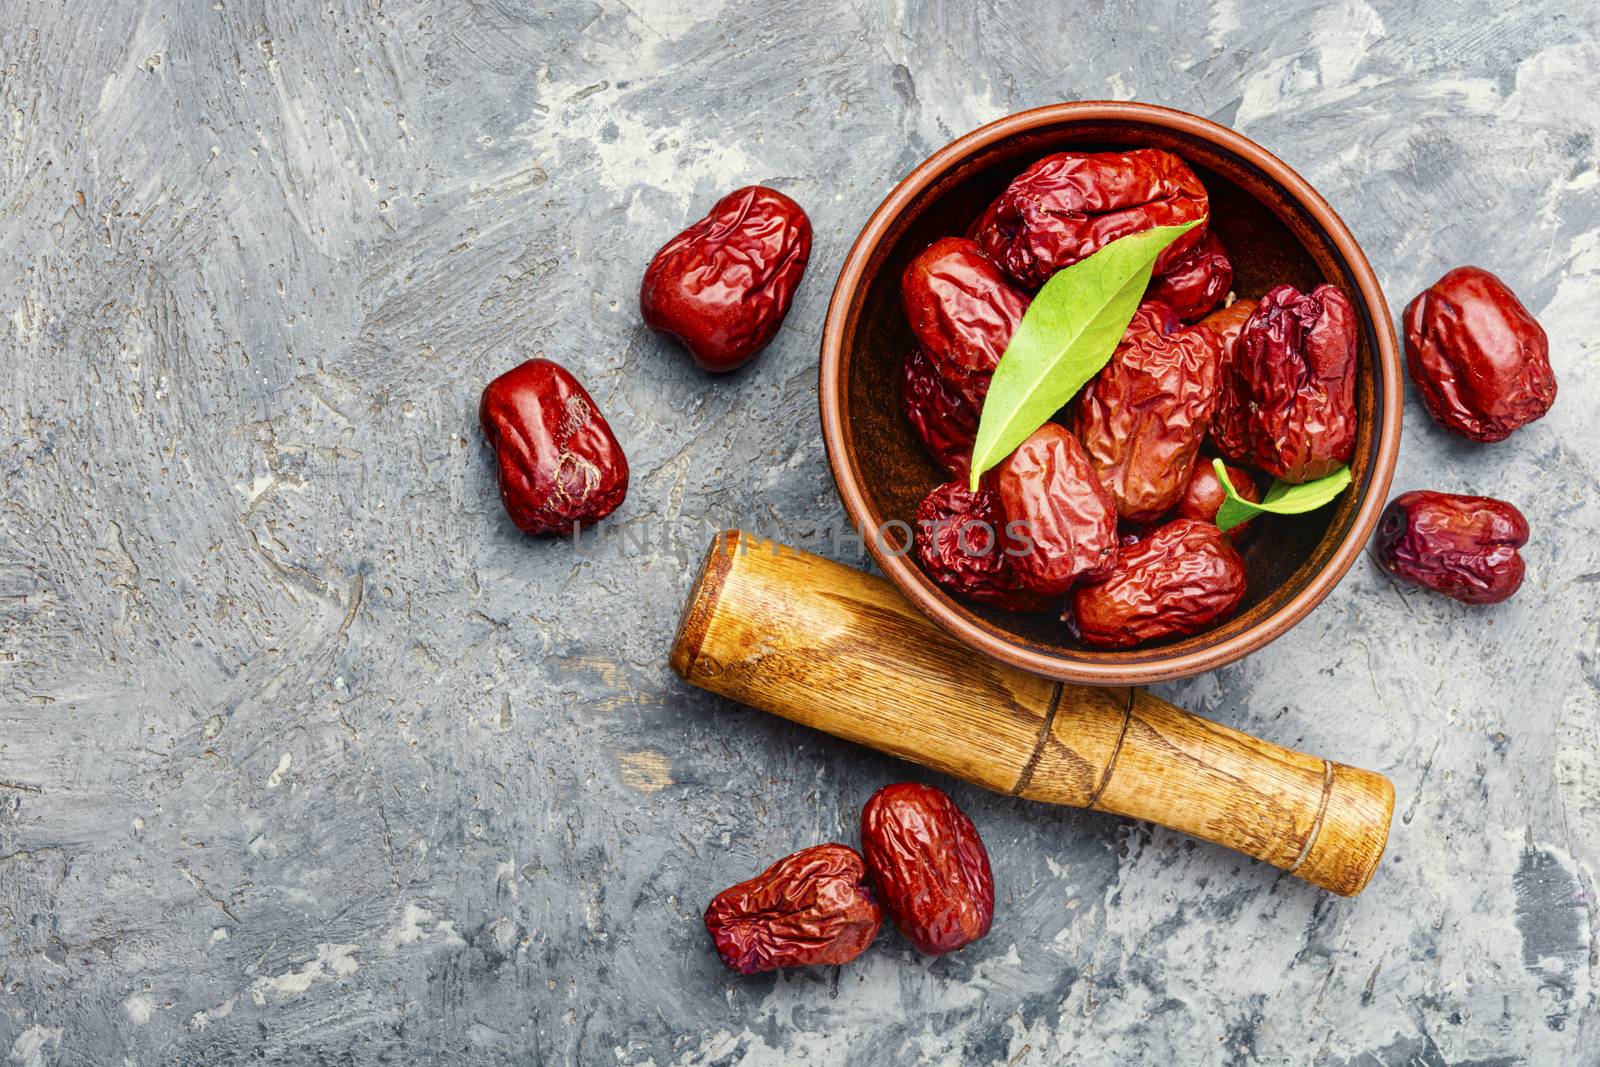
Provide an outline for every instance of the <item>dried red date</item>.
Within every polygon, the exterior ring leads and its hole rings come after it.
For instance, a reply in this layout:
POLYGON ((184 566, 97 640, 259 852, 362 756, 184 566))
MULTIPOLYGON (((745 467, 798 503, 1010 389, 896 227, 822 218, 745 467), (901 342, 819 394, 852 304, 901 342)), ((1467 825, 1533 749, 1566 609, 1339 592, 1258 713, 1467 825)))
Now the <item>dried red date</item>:
POLYGON ((567 533, 605 518, 625 499, 630 472, 623 451, 587 391, 568 371, 550 360, 530 360, 494 379, 483 391, 479 412, 481 429, 495 450, 502 503, 514 523, 528 534, 567 533))
POLYGON ((1231 367, 1238 356, 1240 337, 1245 324, 1257 308, 1257 301, 1250 299, 1239 299, 1225 308, 1213 312, 1201 319, 1201 324, 1211 329, 1219 340, 1221 355, 1219 371, 1219 388, 1227 380, 1231 367))
POLYGON ((967 476, 980 413, 961 392, 950 386, 938 373, 932 362, 921 349, 909 353, 904 365, 902 384, 906 416, 918 438, 933 458, 952 476, 959 478, 967 476))
POLYGON ((1392 500, 1381 517, 1375 539, 1376 552, 1383 566, 1394 575, 1470 604, 1493 604, 1509 598, 1523 583, 1525 565, 1518 551, 1529 539, 1529 525, 1517 507, 1494 498, 1412 490, 1392 500))
POLYGON ((1022 586, 1044 595, 1061 595, 1082 579, 1092 581, 1106 574, 1117 556, 1116 505, 1109 491, 1102 485, 1082 445, 1064 427, 1052 422, 1035 431, 998 468, 999 497, 1011 530, 1022 544, 1013 549, 1016 579, 1022 586))
POLYGON ((784 194, 762 186, 748 186, 726 195, 706 216, 665 244, 650 262, 641 284, 640 305, 644 321, 654 330, 683 344, 698 365, 709 371, 726 372, 741 365, 767 345, 781 326, 808 262, 812 240, 811 222, 798 204, 784 194))
MULTIPOLYGON (((1209 209, 1206 190, 1191 169, 1176 155, 1153 148, 1125 152, 1059 153, 1041 159, 1019 175, 974 224, 973 235, 984 252, 1024 288, 1037 289, 1058 270, 1085 258, 1113 240, 1157 226, 1178 225, 1205 217, 1209 209)), ((1155 273, 1162 274, 1185 256, 1203 238, 1203 227, 1196 227, 1168 246, 1156 261, 1155 273)))
POLYGON ((1073 619, 1078 636, 1087 644, 1099 647, 1130 647, 1146 641, 1195 633, 1234 611, 1244 596, 1246 585, 1245 565, 1235 549, 1213 524, 1180 517, 1160 527, 1131 546, 1124 546, 1110 576, 1101 583, 1079 587, 1073 597, 1073 619))
POLYGON ((801 850, 781 860, 756 877, 720 892, 711 902, 704 915, 705 924, 725 965, 745 975, 787 967, 847 963, 861 954, 871 943, 881 927, 883 914, 868 884, 863 860, 855 850, 840 844, 825 844, 801 850))
MULTIPOLYGON (((1177 517, 1213 522, 1226 497, 1221 482, 1217 477, 1212 462, 1202 457, 1195 465, 1176 509, 1177 517)), ((1261 497, 1253 476, 1246 471, 1228 464, 1226 470, 1230 480, 1240 498, 1259 504, 1261 497)), ((1232 527, 1228 532, 1229 537, 1240 534, 1255 521, 1251 518, 1232 527)))
POLYGON ((1301 483, 1328 475, 1351 458, 1355 444, 1356 420, 1354 400, 1356 341, 1356 321, 1353 306, 1340 290, 1325 283, 1306 295, 1285 284, 1270 290, 1242 328, 1238 353, 1222 383, 1222 395, 1212 426, 1212 439, 1227 459, 1262 469, 1287 483, 1301 483))
POLYGON ((926 955, 950 953, 987 935, 994 915, 994 883, 987 853, 970 818, 941 789, 908 781, 883 787, 870 798, 862 813, 860 833, 864 858, 883 908, 906 939, 926 955))
POLYGON ((1453 269, 1410 302, 1404 316, 1405 349, 1411 378, 1431 415, 1443 427, 1477 442, 1498 442, 1518 428, 1545 415, 1558 393, 1544 330, 1503 282, 1490 272, 1471 266, 1453 269))
POLYGON ((1007 522, 992 475, 986 477, 977 493, 970 492, 965 478, 938 486, 920 504, 916 515, 915 550, 925 570, 936 583, 953 593, 1016 611, 1043 611, 1051 605, 1049 599, 1020 587, 1015 567, 1013 540, 1007 536, 1007 522))
POLYGON ((1182 496, 1217 402, 1220 346, 1216 336, 1207 326, 1180 327, 1175 313, 1166 304, 1152 301, 1141 304, 1111 360, 1080 392, 1073 426, 1103 486, 1110 492, 1122 519, 1136 523, 1152 522, 1173 507, 1182 496))
POLYGON ((1012 286, 998 268, 969 240, 949 236, 933 243, 910 263, 902 275, 902 300, 912 331, 946 382, 960 391, 974 408, 981 410, 991 375, 1030 303, 1028 296, 1012 286))
POLYGON ((1225 298, 1232 284, 1233 270, 1225 249, 1214 233, 1207 231, 1204 237, 1180 259, 1171 263, 1164 272, 1153 279, 1144 296, 1144 300, 1158 300, 1170 306, 1185 323, 1202 319, 1225 298))

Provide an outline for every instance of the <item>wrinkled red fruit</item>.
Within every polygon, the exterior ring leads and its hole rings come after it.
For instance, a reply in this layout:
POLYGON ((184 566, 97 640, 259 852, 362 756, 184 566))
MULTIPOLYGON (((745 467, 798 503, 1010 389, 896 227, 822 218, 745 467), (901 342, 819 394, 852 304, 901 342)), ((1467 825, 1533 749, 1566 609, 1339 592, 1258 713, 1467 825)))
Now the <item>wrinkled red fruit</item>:
POLYGON ((627 492, 629 471, 623 451, 587 391, 568 371, 550 360, 534 358, 496 378, 482 392, 479 415, 481 428, 496 452, 501 495, 507 513, 518 527, 529 534, 566 533, 599 521, 621 504, 627 492))
POLYGON ((1326 476, 1348 461, 1353 454, 1356 430, 1355 401, 1356 317, 1351 303, 1338 288, 1324 283, 1306 295, 1285 284, 1269 290, 1242 329, 1238 355, 1222 382, 1222 396, 1212 425, 1212 439, 1226 459, 1262 469, 1285 482, 1298 484, 1326 476))
POLYGON ((725 965, 745 975, 787 967, 848 963, 868 948, 881 927, 883 915, 868 883, 863 858, 853 849, 841 844, 824 844, 801 850, 777 862, 760 875, 718 893, 705 911, 704 922, 725 965))
POLYGON ((994 915, 994 884, 988 856, 973 824, 946 793, 931 786, 908 782, 886 785, 871 797, 862 812, 861 841, 866 864, 883 908, 906 939, 926 955, 940 955, 957 950, 988 934, 994 915))
MULTIPOLYGON (((1206 190, 1191 169, 1178 156, 1153 148, 1126 152, 1058 153, 1045 157, 1026 169, 989 207, 974 226, 972 235, 986 254, 1023 287, 1036 290, 1058 270, 1080 261, 1115 239, 1158 226, 1178 225, 1205 217, 1209 209, 1206 190)), ((1203 227, 1196 227, 1168 246, 1156 260, 1155 274, 1164 273, 1183 258, 1203 237, 1203 227)))
POLYGON ((997 484, 1004 513, 1020 545, 1013 549, 1017 582, 1042 595, 1060 595, 1082 580, 1094 581, 1106 574, 1117 556, 1116 506, 1110 493, 1100 482, 1083 447, 1071 433, 1057 423, 1046 423, 1019 446, 998 468, 997 484))
POLYGON ((1214 524, 1181 517, 1168 522, 1131 546, 1124 546, 1110 576, 1099 584, 1081 586, 1073 597, 1073 617, 1077 633, 1086 644, 1099 647, 1127 647, 1162 638, 1195 633, 1233 612, 1245 595, 1246 575, 1242 558, 1214 524))
POLYGON ((1556 400, 1557 384, 1548 357, 1548 341, 1544 330, 1503 282, 1490 272, 1471 266, 1453 269, 1410 302, 1403 318, 1408 370, 1430 414, 1443 427, 1477 442, 1501 441, 1516 429, 1543 416, 1556 400))
POLYGON ((1020 587, 1015 567, 1016 543, 1007 536, 1007 521, 991 475, 987 475, 976 494, 969 491, 965 477, 936 487, 920 504, 916 515, 915 550, 924 569, 938 585, 953 593, 1016 611, 1043 611, 1051 605, 1049 599, 1020 587))
POLYGON ((941 377, 925 353, 918 348, 908 355, 903 368, 902 393, 906 416, 918 438, 932 457, 953 477, 961 478, 967 475, 981 412, 941 377))
MULTIPOLYGON (((1196 462, 1176 510, 1177 517, 1213 522, 1227 496, 1210 460, 1203 457, 1196 462)), ((1253 476, 1249 472, 1230 465, 1225 465, 1230 481, 1241 498, 1259 504, 1261 497, 1253 476)), ((1253 517, 1227 530, 1229 536, 1239 535, 1255 521, 1253 517)))
POLYGON ((808 261, 813 236, 809 219, 797 203, 778 191, 753 185, 727 194, 706 216, 665 244, 655 255, 644 274, 639 302, 644 321, 654 330, 681 343, 700 367, 722 373, 740 366, 768 344, 781 326, 808 261))
POLYGON ((1181 328, 1177 317, 1167 305, 1153 301, 1141 304, 1110 361, 1080 392, 1073 426, 1103 486, 1112 494, 1119 517, 1134 523, 1152 522, 1172 508, 1182 495, 1217 404, 1220 348, 1216 335, 1205 326, 1181 328))
POLYGON ((1230 290, 1234 278, 1231 263, 1220 240, 1208 229, 1203 238, 1181 258, 1171 263, 1164 272, 1154 277, 1143 299, 1160 301, 1170 306, 1184 322, 1193 322, 1201 319, 1218 306, 1230 290))
POLYGON ((1029 305, 1029 297, 1015 288, 972 241, 949 236, 933 243, 910 263, 902 275, 902 302, 913 333, 947 384, 961 392, 975 409, 981 410, 992 373, 1029 305))
POLYGON ((1245 324, 1253 314, 1258 305, 1254 299, 1240 299, 1225 308, 1210 313, 1201 320, 1201 324, 1209 328, 1219 339, 1221 354, 1219 373, 1219 388, 1225 382, 1239 353, 1241 335, 1245 324))
POLYGON ((1382 564, 1394 575, 1470 604, 1493 604, 1509 598, 1521 585, 1526 567, 1518 551, 1529 539, 1529 525, 1517 507, 1494 498, 1412 490, 1394 499, 1383 512, 1375 538, 1376 553, 1382 564))

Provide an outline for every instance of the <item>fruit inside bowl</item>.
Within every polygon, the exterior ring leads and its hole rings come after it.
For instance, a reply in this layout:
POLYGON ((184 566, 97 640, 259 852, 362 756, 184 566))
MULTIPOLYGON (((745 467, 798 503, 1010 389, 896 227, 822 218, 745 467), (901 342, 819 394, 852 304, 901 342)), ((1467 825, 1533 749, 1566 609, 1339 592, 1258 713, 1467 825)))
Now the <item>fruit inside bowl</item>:
POLYGON ((848 510, 886 573, 926 612, 967 643, 1044 675, 1110 684, 1173 677, 1212 668, 1262 645, 1308 612, 1352 563, 1381 509, 1398 443, 1398 361, 1386 306, 1360 250, 1329 207, 1287 167, 1240 136, 1198 118, 1144 105, 1088 104, 1051 107, 1003 120, 956 142, 919 167, 874 214, 842 270, 824 336, 822 408, 830 459, 848 510), (1093 364, 1059 397, 1039 383, 1070 377, 1074 322, 1104 331, 1115 320, 1093 364), (1255 513, 1256 478, 1281 513, 1329 477, 1346 479, 1325 505, 1299 514, 1255 513), (1217 497, 1213 459, 1222 457, 1235 497, 1222 525, 1254 518, 1225 534, 1196 502, 1217 497), (1091 269, 1141 240, 1145 276, 1091 269))

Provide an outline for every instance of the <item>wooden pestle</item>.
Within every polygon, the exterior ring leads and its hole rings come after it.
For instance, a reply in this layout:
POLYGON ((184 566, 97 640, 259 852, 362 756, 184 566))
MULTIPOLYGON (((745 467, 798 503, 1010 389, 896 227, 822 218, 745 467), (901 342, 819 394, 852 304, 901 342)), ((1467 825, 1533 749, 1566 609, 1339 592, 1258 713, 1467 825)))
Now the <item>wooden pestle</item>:
POLYGON ((1381 775, 1279 747, 1183 711, 1139 689, 1081 687, 1051 681, 998 663, 956 642, 915 610, 888 582, 814 555, 730 530, 714 540, 683 614, 671 653, 672 669, 698 687, 1003 793, 1148 820, 1255 857, 1338 894, 1355 895, 1367 885, 1385 848, 1394 800, 1393 784, 1381 775))

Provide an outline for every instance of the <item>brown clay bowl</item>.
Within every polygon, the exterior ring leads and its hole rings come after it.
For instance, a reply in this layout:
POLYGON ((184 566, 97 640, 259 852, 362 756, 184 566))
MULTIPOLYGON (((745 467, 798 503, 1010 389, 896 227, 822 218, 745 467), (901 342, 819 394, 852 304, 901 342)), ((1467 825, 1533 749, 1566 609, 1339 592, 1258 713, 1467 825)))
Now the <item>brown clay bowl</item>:
POLYGON ((1384 506, 1399 446, 1401 422, 1400 363, 1388 308, 1373 271, 1348 229, 1321 196, 1291 168, 1246 137, 1197 116, 1148 104, 1083 102, 1047 106, 1007 117, 961 137, 926 160, 892 191, 870 218, 844 262, 828 311, 821 352, 820 413, 832 471, 847 511, 882 570, 916 606, 957 639, 999 660, 1056 679, 1095 685, 1143 684, 1195 675, 1238 660, 1284 633, 1323 599, 1359 556, 1384 506), (1275 284, 1290 283, 1304 290, 1328 281, 1351 297, 1359 317, 1358 433, 1351 486, 1333 506, 1300 517, 1263 517, 1242 548, 1250 577, 1246 597, 1236 615, 1200 634, 1128 650, 1097 650, 1078 644, 1054 614, 1015 614, 950 595, 929 579, 905 549, 919 501, 946 477, 922 449, 905 420, 900 393, 901 363, 914 342, 901 307, 899 277, 910 259, 940 236, 960 234, 1022 169, 1044 155, 1071 147, 1082 151, 1154 146, 1178 153, 1196 170, 1210 193, 1211 224, 1230 251, 1238 296, 1258 297, 1275 284))

